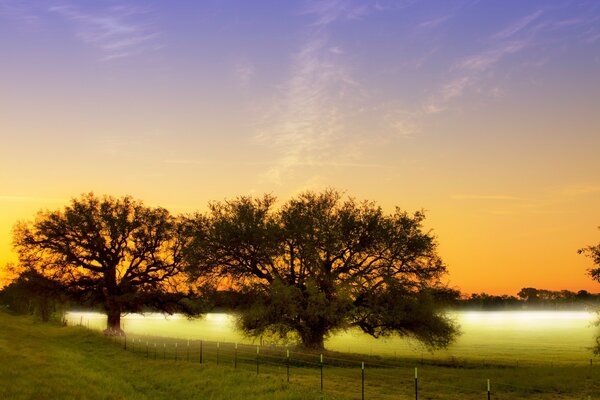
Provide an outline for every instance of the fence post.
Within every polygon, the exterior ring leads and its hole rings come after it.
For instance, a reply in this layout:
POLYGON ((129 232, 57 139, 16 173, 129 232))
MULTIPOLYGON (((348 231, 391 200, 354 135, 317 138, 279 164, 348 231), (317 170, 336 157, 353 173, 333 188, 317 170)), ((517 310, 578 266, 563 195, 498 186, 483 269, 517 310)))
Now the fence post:
POLYGON ((234 369, 238 368, 237 367, 237 357, 238 345, 239 344, 235 343, 234 356, 234 369))
POLYGON ((487 379, 487 399, 490 400, 491 398, 491 390, 490 379, 487 379))
POLYGON ((163 343, 163 360, 167 359, 166 358, 166 343, 163 343))
POLYGON ((289 349, 286 349, 287 356, 286 359, 287 380, 287 383, 289 383, 290 379, 290 354, 289 349))
POLYGON ((199 361, 201 365, 203 362, 203 342, 204 341, 200 340, 200 350, 199 361))
POLYGON ((416 366, 415 369, 415 400, 418 400, 418 371, 416 366))
POLYGON ((155 361, 157 357, 157 345, 158 344, 154 343, 154 357, 155 361))
POLYGON ((178 344, 176 341, 175 346, 175 361, 179 360, 178 359, 178 344))
POLYGON ((189 338, 187 341, 187 353, 186 360, 189 362, 190 345, 190 343, 189 338))
POLYGON ((258 376, 259 372, 259 352, 260 346, 257 346, 256 359, 256 373, 258 376))
POLYGON ((320 388, 321 394, 323 391, 323 355, 321 352, 320 357, 320 388))
POLYGON ((217 365, 219 365, 219 354, 220 344, 221 343, 217 342, 216 347, 216 355, 217 365))
POLYGON ((365 380, 365 369, 364 362, 362 362, 361 381, 361 399, 364 400, 364 396, 365 380))
POLYGON ((150 357, 149 356, 149 344, 147 340, 146 342, 146 358, 150 357))

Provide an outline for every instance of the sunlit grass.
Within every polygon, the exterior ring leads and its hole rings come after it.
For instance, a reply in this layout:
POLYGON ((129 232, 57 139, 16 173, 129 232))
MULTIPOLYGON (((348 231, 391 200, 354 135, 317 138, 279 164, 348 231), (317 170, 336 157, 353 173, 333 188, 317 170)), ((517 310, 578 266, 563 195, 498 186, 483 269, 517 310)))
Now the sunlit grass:
MULTIPOLYGON (((594 338, 600 331, 591 325, 596 314, 582 311, 571 312, 567 311, 474 311, 453 313, 463 332, 458 341, 445 350, 430 353, 417 343, 394 337, 375 339, 355 330, 338 333, 326 342, 326 348, 334 351, 367 355, 444 361, 457 359, 482 364, 502 363, 510 365, 541 364, 545 365, 566 364, 588 364, 591 354, 590 349, 594 344, 594 338)), ((235 319, 229 314, 207 314, 204 318, 191 320, 182 316, 147 313, 143 316, 132 314, 125 316, 122 320, 126 332, 138 335, 145 335, 236 343, 255 343, 259 341, 243 336, 235 327, 235 319)), ((98 313, 68 313, 68 319, 71 324, 82 324, 96 330, 104 329, 107 317, 98 313)))
POLYGON ((278 377, 266 374, 261 375, 259 380, 251 371, 236 371, 226 368, 212 368, 193 363, 142 359, 139 354, 127 352, 96 332, 81 328, 61 327, 38 323, 23 317, 12 317, 0 311, 0 399, 224 399, 296 399, 319 398, 317 391, 297 386, 290 387, 278 377))
POLYGON ((28 318, 10 316, 0 313, 0 360, 8 360, 0 365, 0 399, 223 399, 307 399, 314 398, 341 399, 361 399, 361 360, 365 359, 365 399, 414 399, 414 366, 419 368, 420 399, 486 399, 486 381, 491 379, 493 399, 587 399, 600 397, 600 365, 585 363, 574 365, 483 365, 479 363, 452 363, 442 366, 418 359, 398 359, 326 352, 324 369, 324 395, 320 394, 320 370, 317 354, 301 354, 293 352, 288 386, 285 354, 281 348, 265 346, 260 350, 260 373, 256 374, 256 346, 238 346, 238 364, 234 363, 235 347, 233 343, 220 342, 218 366, 216 343, 203 341, 202 366, 199 357, 199 341, 191 340, 188 360, 187 340, 129 335, 126 352, 122 340, 107 339, 95 331, 77 327, 60 327, 33 322, 28 318), (155 356, 153 343, 158 344, 155 356))

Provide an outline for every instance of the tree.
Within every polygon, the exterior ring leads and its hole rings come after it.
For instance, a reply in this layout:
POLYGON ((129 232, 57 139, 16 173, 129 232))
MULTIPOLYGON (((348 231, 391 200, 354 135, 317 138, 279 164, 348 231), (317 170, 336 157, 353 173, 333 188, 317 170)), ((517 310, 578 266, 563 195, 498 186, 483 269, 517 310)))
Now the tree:
MULTIPOLYGON (((592 259, 594 264, 598 267, 592 268, 588 271, 591 277, 598 282, 600 282, 600 243, 595 246, 588 246, 577 251, 579 252, 577 253, 584 254, 592 259)), ((596 337, 596 345, 594 348, 594 352, 596 355, 600 355, 600 335, 596 337)), ((600 318, 598 318, 595 323, 596 326, 600 326, 600 318)))
POLYGON ((278 210, 274 210, 275 199, 267 194, 263 198, 240 197, 231 201, 212 203, 208 213, 196 215, 191 221, 195 234, 186 255, 191 276, 252 295, 253 303, 241 312, 241 325, 246 332, 253 335, 272 333, 282 337, 293 335, 307 348, 322 349, 326 337, 337 330, 354 326, 375 337, 397 334, 416 338, 431 347, 444 347, 456 336, 457 328, 436 307, 436 297, 443 288, 440 279, 447 269, 436 252, 436 243, 432 233, 422 231, 423 211, 411 215, 399 209, 388 216, 372 202, 357 202, 352 199, 343 200, 341 194, 332 189, 321 193, 306 192, 289 201, 278 210))
MULTIPOLYGON (((67 303, 67 299, 60 284, 42 275, 34 269, 25 268, 21 270, 17 277, 8 285, 0 291, 0 302, 7 307, 9 311, 20 314, 29 314, 36 315, 42 322, 48 322, 54 313, 67 303)), ((15 270, 14 266, 9 264, 6 269, 15 270)))
POLYGON ((170 312, 185 306, 182 295, 177 286, 181 281, 182 251, 184 243, 184 225, 163 208, 150 208, 128 196, 120 198, 105 196, 100 198, 91 193, 74 199, 61 211, 40 211, 33 222, 20 222, 15 226, 13 242, 22 266, 35 269, 44 276, 61 284, 71 294, 83 300, 101 304, 108 315, 106 334, 121 334, 120 323, 121 313, 140 311, 147 307, 170 312))
POLYGON ((600 243, 595 246, 588 246, 579 250, 578 249, 578 253, 583 254, 587 256, 593 260, 593 263, 598 267, 594 268, 591 268, 589 271, 590 276, 596 281, 600 282, 600 243))

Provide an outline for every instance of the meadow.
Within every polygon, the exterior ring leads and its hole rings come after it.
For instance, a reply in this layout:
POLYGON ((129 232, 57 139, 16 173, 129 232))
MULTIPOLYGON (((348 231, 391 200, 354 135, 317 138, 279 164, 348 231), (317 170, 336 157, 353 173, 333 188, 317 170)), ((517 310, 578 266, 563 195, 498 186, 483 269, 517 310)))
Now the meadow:
MULTIPOLYGON (((335 352, 392 358, 423 359, 441 362, 451 360, 480 364, 489 363, 515 365, 553 365, 557 364, 574 365, 588 363, 591 355, 590 348, 594 343, 594 337, 600 333, 593 323, 596 317, 594 313, 583 311, 456 311, 448 313, 459 325, 462 333, 456 342, 447 349, 431 353, 415 342, 403 338, 393 337, 375 339, 356 330, 338 332, 326 341, 326 348, 335 352)), ((259 340, 246 337, 236 328, 235 315, 222 313, 210 313, 199 319, 189 319, 181 315, 166 316, 158 313, 148 313, 144 315, 130 314, 121 318, 124 329, 130 334, 145 336, 149 335, 183 339, 192 339, 218 342, 258 344, 259 340)), ((100 313, 70 312, 66 317, 68 322, 73 325, 81 324, 97 330, 105 329, 106 316, 100 313)), ((263 343, 270 343, 269 338, 264 338, 263 343)))
POLYGON ((322 368, 317 354, 302 353, 292 348, 288 384, 286 349, 274 346, 261 346, 258 373, 255 345, 239 345, 236 352, 234 343, 193 339, 189 341, 180 339, 131 334, 125 339, 103 337, 97 330, 87 329, 87 323, 80 317, 83 326, 61 326, 37 323, 30 319, 0 313, 0 358, 5 361, 0 364, 0 398, 13 399, 238 399, 308 399, 312 398, 355 399, 365 399, 415 399, 414 372, 418 367, 419 399, 487 399, 487 379, 491 380, 491 399, 600 399, 600 366, 595 363, 541 362, 517 363, 465 358, 440 358, 374 355, 327 351, 322 368), (361 362, 365 363, 363 390, 362 381, 361 362), (323 374, 323 390, 321 394, 321 370, 323 374))

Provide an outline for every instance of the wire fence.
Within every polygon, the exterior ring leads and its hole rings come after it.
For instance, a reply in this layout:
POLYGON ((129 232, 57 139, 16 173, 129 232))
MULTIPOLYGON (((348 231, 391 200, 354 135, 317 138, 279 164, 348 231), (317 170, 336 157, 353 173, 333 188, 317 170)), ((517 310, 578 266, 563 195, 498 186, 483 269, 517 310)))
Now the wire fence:
MULTIPOLYGON (((571 375, 565 373, 569 367, 561 366, 528 366, 524 363, 510 364, 488 362, 484 364, 453 360, 443 363, 439 360, 390 358, 371 356, 359 356, 352 354, 326 352, 318 353, 274 345, 262 345, 200 340, 185 340, 156 336, 127 334, 129 335, 109 337, 115 345, 140 357, 149 360, 165 360, 215 366, 254 373, 258 376, 265 374, 278 376, 288 383, 309 386, 325 394, 351 399, 416 399, 458 398, 465 399, 513 399, 517 398, 546 399, 600 399, 600 366, 591 358, 577 366, 571 375), (440 392, 449 397, 439 397, 440 392), (543 382, 543 386, 532 382, 543 382)), ((71 324, 90 328, 84 322, 71 324)))

